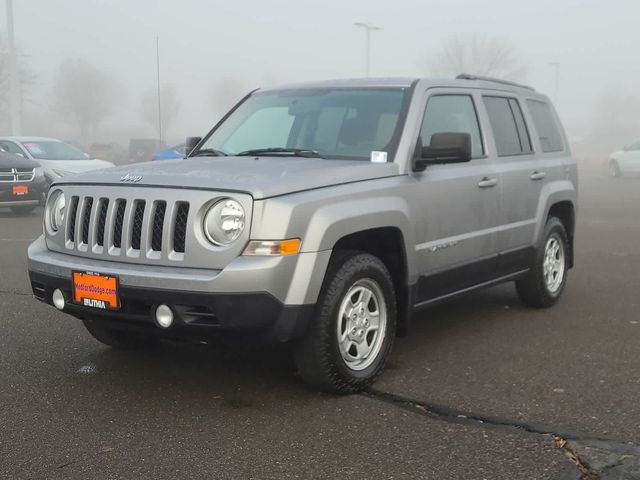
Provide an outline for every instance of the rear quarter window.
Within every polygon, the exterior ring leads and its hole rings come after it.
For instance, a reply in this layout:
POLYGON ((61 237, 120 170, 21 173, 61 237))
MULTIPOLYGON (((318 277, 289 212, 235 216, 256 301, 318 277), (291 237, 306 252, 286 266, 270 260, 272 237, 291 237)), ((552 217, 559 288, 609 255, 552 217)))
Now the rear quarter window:
POLYGON ((542 101, 529 99, 527 103, 536 130, 538 135, 541 148, 543 152, 559 152, 564 150, 564 146, 561 133, 555 117, 552 112, 550 105, 542 101))

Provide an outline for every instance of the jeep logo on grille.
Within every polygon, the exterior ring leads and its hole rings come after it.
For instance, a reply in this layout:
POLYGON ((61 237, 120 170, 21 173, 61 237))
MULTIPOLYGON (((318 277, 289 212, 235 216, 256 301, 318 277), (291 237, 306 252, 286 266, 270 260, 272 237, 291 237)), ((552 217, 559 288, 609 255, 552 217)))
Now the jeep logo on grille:
POLYGON ((135 183, 139 182, 142 178, 142 175, 134 175, 127 173, 127 174, 121 177, 120 180, 122 182, 135 183))

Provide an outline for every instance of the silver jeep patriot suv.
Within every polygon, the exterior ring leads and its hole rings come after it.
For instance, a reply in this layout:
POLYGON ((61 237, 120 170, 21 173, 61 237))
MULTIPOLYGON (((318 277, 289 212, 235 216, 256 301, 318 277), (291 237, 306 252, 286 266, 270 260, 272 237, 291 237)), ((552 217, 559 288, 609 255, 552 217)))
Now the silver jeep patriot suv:
POLYGON ((295 85, 251 92, 203 138, 189 138, 187 159, 127 166, 58 179, 49 191, 44 218, 44 233, 28 249, 30 280, 35 297, 80 319, 96 339, 113 347, 140 348, 165 337, 249 336, 268 342, 290 342, 301 378, 319 388, 337 392, 355 392, 368 386, 385 365, 395 336, 406 333, 414 311, 474 289, 514 280, 520 299, 534 307, 549 307, 559 300, 572 264, 578 174, 558 118, 548 98, 527 87, 499 80, 461 75, 454 80, 394 79, 347 80, 295 85))

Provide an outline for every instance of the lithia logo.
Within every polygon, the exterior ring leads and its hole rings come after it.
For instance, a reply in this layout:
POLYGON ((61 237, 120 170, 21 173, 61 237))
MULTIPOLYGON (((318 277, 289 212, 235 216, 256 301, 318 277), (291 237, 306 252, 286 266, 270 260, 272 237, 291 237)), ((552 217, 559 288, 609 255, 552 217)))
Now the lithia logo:
POLYGON ((127 174, 121 177, 120 180, 121 182, 136 183, 142 180, 142 175, 134 175, 127 173, 127 174))

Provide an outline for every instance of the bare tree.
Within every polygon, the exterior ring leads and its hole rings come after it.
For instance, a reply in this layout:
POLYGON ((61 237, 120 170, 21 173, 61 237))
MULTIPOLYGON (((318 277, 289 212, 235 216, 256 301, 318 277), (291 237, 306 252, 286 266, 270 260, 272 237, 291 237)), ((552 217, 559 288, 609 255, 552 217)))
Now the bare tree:
MULTIPOLYGON (((9 68, 7 47, 4 38, 0 37, 0 128, 7 127, 9 123, 9 68)), ((24 57, 18 57, 18 73, 20 89, 20 97, 22 104, 28 103, 30 99, 29 95, 31 90, 36 82, 36 75, 24 60, 24 57)))
POLYGON ((473 35, 466 37, 457 36, 449 39, 428 62, 430 73, 437 76, 453 76, 463 73, 495 77, 513 80, 522 80, 526 75, 526 68, 520 61, 517 54, 509 44, 497 38, 490 38, 485 36, 473 35))
MULTIPOLYGON (((180 104, 178 97, 177 89, 175 84, 164 84, 160 90, 160 103, 163 137, 165 137, 164 133, 174 124, 179 112, 180 104)), ((155 90, 147 93, 142 100, 141 111, 142 117, 157 133, 160 138, 160 132, 159 130, 160 126, 158 120, 158 94, 155 90)))
POLYGON ((243 83, 237 79, 232 77, 223 77, 214 83, 212 90, 212 104, 214 112, 220 115, 224 115, 229 110, 248 93, 243 83))
POLYGON ((70 59, 62 63, 55 80, 53 92, 53 109, 59 113, 70 124, 78 128, 84 143, 88 142, 89 132, 95 140, 97 126, 113 111, 118 99, 119 88, 112 76, 81 59, 74 60, 70 59))

